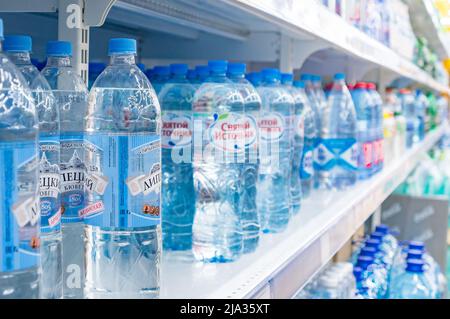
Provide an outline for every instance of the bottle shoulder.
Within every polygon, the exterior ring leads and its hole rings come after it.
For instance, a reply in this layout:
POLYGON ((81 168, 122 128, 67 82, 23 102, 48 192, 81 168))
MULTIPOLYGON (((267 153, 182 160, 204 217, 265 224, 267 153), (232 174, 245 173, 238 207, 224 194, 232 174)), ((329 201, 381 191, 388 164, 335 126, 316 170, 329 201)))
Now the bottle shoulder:
POLYGON ((242 96, 240 93, 230 81, 219 81, 217 82, 206 82, 201 85, 194 94, 193 103, 193 109, 197 111, 219 110, 226 111, 234 110, 235 111, 242 111, 244 106, 244 101, 242 96))
POLYGON ((45 67, 41 72, 41 73, 48 83, 52 90, 67 91, 75 91, 80 92, 87 93, 87 87, 82 79, 75 71, 72 67, 45 67))
POLYGON ((154 90, 150 82, 144 73, 135 65, 109 65, 97 78, 92 87, 95 88, 100 88, 104 89, 108 88, 115 89, 113 88, 128 89, 149 89, 154 90))

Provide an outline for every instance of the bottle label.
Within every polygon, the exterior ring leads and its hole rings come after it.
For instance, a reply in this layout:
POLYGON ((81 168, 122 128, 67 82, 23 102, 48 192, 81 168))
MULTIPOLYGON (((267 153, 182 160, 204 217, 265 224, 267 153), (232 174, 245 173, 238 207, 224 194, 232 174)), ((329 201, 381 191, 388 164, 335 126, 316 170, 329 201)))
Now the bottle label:
POLYGON ((165 111, 162 115, 161 145, 165 149, 171 149, 176 146, 177 147, 190 147, 192 144, 192 118, 190 113, 185 111, 165 111))
POLYGON ((373 147, 373 143, 369 142, 367 142, 362 144, 361 157, 362 155, 362 163, 361 163, 364 168, 371 168, 373 164, 373 152, 374 154, 373 147))
POLYGON ((79 215, 79 213, 84 207, 85 202, 84 185, 85 173, 86 169, 84 161, 84 157, 85 147, 82 133, 74 135, 61 134, 60 145, 61 149, 60 156, 60 182, 62 223, 66 223, 81 222, 82 220, 79 215))
POLYGON ((40 172, 39 181, 40 210, 41 214, 41 232, 50 232, 60 230, 61 213, 60 204, 60 180, 59 161, 60 147, 59 136, 57 137, 41 137, 39 145, 40 151, 40 159, 39 168, 40 172))
POLYGON ((161 145, 159 136, 150 134, 118 134, 96 133, 85 135, 87 172, 85 180, 86 198, 86 207, 80 211, 80 215, 84 220, 86 224, 103 227, 145 227, 160 224, 161 168, 161 145))
POLYGON ((0 272, 6 272, 24 269, 37 266, 39 262, 39 203, 37 177, 38 175, 38 162, 37 151, 34 141, 28 142, 0 143, 0 254, 0 272))
POLYGON ((259 120, 258 124, 260 135, 261 140, 267 142, 275 142, 280 141, 284 134, 286 125, 284 116, 278 113, 274 112, 267 112, 262 114, 259 120))
POLYGON ((315 169, 325 171, 329 171, 336 166, 338 166, 347 170, 356 170, 358 161, 358 149, 356 139, 352 138, 341 139, 332 138, 328 139, 320 139, 316 154, 315 163, 315 169))
POLYGON ((306 143, 305 143, 300 172, 300 175, 301 179, 306 180, 310 179, 313 176, 314 172, 313 163, 313 159, 314 149, 312 145, 306 145, 306 143))
POLYGON ((383 140, 381 139, 379 139, 373 142, 374 154, 374 164, 377 165, 381 164, 383 161, 383 140))

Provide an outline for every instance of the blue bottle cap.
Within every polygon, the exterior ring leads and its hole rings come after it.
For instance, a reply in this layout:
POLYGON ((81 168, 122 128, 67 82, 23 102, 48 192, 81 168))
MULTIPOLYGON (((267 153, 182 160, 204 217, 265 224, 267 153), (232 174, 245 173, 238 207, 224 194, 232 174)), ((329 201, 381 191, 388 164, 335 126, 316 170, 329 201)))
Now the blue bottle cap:
POLYGON ((139 69, 143 72, 145 71, 145 64, 141 63, 138 63, 136 64, 139 69))
POLYGON ((408 259, 407 262, 406 270, 410 272, 419 273, 423 273, 424 261, 419 259, 408 259))
POLYGON ((188 69, 188 65, 186 64, 171 64, 170 67, 170 73, 173 74, 179 75, 183 75, 187 74, 188 69))
POLYGON ((108 55, 121 54, 136 54, 137 46, 136 41, 135 39, 125 38, 114 38, 109 40, 108 51, 108 55))
POLYGON ((410 241, 408 245, 409 250, 410 249, 419 250, 425 250, 425 244, 423 242, 417 241, 410 241))
POLYGON ((4 36, 4 30, 3 21, 0 17, 0 40, 3 40, 4 36))
POLYGON ((197 77, 197 73, 195 69, 189 69, 187 72, 187 78, 190 79, 195 79, 197 77))
POLYGON ((155 66, 153 69, 154 74, 157 75, 170 75, 170 68, 167 66, 155 66))
POLYGON ((357 260, 357 262, 356 266, 361 268, 364 270, 368 268, 372 263, 373 265, 374 258, 369 256, 359 256, 357 260))
POLYGON ((305 88, 305 84, 304 81, 294 81, 293 84, 294 87, 303 89, 305 88))
POLYGON ((381 241, 379 239, 371 238, 365 241, 365 245, 366 247, 370 247, 374 248, 378 250, 381 243, 381 241))
POLYGON ((418 250, 410 249, 407 253, 407 259, 417 259, 421 260, 423 256, 423 252, 422 250, 418 250))
POLYGON ((383 234, 386 235, 388 234, 390 230, 388 226, 383 224, 376 226, 375 231, 383 234))
POLYGON ((232 75, 244 75, 246 71, 246 64, 244 63, 229 63, 227 72, 232 75))
POLYGON ((8 35, 4 37, 4 39, 3 48, 5 52, 31 52, 32 50, 32 40, 30 36, 22 35, 8 35))
POLYGON ((71 42, 65 41, 49 41, 47 44, 46 50, 47 56, 72 56, 72 46, 71 42))
POLYGON ((312 75, 310 74, 304 73, 306 74, 301 74, 300 80, 301 79, 303 81, 311 81, 312 79, 312 75))
POLYGON ((359 254, 360 256, 364 256, 375 257, 376 252, 377 254, 377 249, 376 249, 373 247, 362 247, 359 254))
POLYGON ((280 72, 278 69, 268 68, 267 68, 262 70, 262 78, 265 80, 280 80, 280 72))
POLYGON ((210 70, 210 72, 219 73, 226 73, 227 71, 228 65, 228 61, 224 60, 211 60, 213 61, 208 61, 208 66, 210 70))
POLYGON ((370 234, 370 238, 372 239, 376 239, 380 241, 381 242, 385 235, 385 234, 378 232, 372 232, 374 233, 370 234))
POLYGON ((360 267, 354 267, 353 272, 354 276, 356 280, 357 281, 361 281, 363 272, 363 269, 360 267))
POLYGON ((344 73, 336 73, 334 77, 335 80, 345 80, 346 77, 344 73))
POLYGON ((262 74, 258 72, 251 72, 246 74, 246 79, 250 82, 255 86, 257 86, 261 83, 262 79, 262 74))
POLYGON ((322 77, 318 75, 312 75, 312 81, 315 82, 320 82, 322 81, 322 77))
POLYGON ((90 62, 88 66, 89 68, 89 72, 94 73, 100 73, 106 68, 106 64, 101 62, 90 62))
POLYGON ((195 69, 196 72, 199 77, 205 77, 209 75, 210 73, 210 71, 209 66, 205 65, 197 65, 195 69))
POLYGON ((294 77, 292 73, 281 73, 281 81, 283 84, 288 83, 294 82, 293 81, 293 79, 294 77))

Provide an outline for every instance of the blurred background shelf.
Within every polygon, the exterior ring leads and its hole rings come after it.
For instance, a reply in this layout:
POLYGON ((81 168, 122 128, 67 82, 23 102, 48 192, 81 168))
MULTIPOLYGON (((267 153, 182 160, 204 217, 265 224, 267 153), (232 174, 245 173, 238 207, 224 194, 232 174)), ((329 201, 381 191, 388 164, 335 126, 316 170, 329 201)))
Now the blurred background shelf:
POLYGON ((313 193, 311 197, 304 201, 300 213, 293 218, 285 232, 278 234, 262 236, 259 246, 255 252, 244 256, 236 262, 225 264, 205 264, 186 261, 175 261, 176 254, 166 254, 163 261, 162 272, 162 298, 291 298, 325 265, 382 203, 406 178, 418 163, 422 155, 434 146, 443 134, 447 126, 442 126, 430 133, 423 142, 405 153, 403 157, 392 162, 378 175, 367 181, 358 183, 355 187, 344 192, 313 193))

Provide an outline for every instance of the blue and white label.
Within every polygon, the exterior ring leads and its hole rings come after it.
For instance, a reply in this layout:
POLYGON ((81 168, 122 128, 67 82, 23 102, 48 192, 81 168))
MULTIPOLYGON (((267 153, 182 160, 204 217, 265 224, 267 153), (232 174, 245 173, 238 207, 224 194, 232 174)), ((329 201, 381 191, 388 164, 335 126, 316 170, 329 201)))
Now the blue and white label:
POLYGON ((317 147, 314 162, 314 169, 325 171, 330 171, 336 166, 349 170, 356 170, 358 161, 358 149, 356 139, 352 138, 342 139, 320 139, 319 143, 317 147))
POLYGON ((302 180, 306 180, 311 179, 314 173, 313 162, 314 147, 311 144, 309 145, 305 143, 300 170, 300 177, 302 180))
POLYGON ((38 165, 37 147, 34 141, 26 142, 20 142, 16 142, 0 143, 0 264, 0 272, 6 272, 19 270, 37 266, 39 261, 39 206, 37 173, 38 165))
POLYGON ((146 227, 159 224, 160 220, 161 168, 161 145, 159 136, 150 134, 117 134, 98 133, 85 135, 85 145, 87 172, 85 179, 86 205, 80 212, 80 217, 84 219, 86 224, 103 227, 146 227))
POLYGON ((61 213, 60 194, 60 171, 59 173, 60 146, 59 137, 48 136, 40 138, 39 146, 40 150, 39 177, 39 193, 40 201, 41 223, 41 232, 50 232, 60 230, 61 213))
POLYGON ((82 220, 79 215, 79 212, 84 208, 85 202, 84 181, 86 168, 84 162, 84 147, 83 134, 77 134, 71 135, 61 134, 60 146, 61 148, 60 157, 60 179, 61 205, 62 223, 81 222, 82 220))

